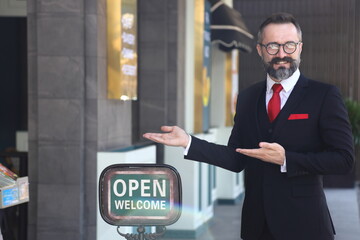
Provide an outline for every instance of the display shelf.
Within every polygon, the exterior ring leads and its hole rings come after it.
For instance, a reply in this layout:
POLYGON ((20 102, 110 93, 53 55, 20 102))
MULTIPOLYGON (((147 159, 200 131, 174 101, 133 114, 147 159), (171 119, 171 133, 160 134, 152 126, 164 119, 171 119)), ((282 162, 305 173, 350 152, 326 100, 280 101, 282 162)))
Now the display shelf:
POLYGON ((0 207, 1 209, 5 208, 24 203, 29 201, 29 186, 28 177, 21 177, 16 180, 14 184, 6 186, 0 187, 0 207))

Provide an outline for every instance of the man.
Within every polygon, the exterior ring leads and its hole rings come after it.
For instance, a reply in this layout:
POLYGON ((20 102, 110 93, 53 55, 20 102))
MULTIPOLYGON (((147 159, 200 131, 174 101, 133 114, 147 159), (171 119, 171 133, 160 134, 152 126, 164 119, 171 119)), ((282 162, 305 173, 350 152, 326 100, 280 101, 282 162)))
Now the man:
POLYGON ((267 79, 239 93, 233 129, 227 146, 212 144, 189 135, 183 130, 177 127, 164 126, 161 130, 168 133, 145 133, 144 137, 154 141, 168 145, 186 147, 185 158, 208 163, 233 171, 239 172, 245 169, 245 196, 242 214, 242 239, 250 240, 333 240, 335 232, 328 209, 322 186, 322 174, 345 174, 351 170, 354 162, 352 133, 343 101, 337 88, 328 84, 317 82, 306 78, 299 72, 300 56, 303 46, 301 28, 292 15, 280 12, 266 19, 259 29, 257 51, 263 61, 267 74, 267 79))

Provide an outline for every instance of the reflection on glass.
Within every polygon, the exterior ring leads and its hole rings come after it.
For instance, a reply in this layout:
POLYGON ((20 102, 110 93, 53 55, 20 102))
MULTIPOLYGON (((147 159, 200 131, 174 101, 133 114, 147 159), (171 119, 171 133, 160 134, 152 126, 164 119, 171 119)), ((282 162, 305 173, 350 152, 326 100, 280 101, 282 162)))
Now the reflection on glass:
POLYGON ((108 85, 108 98, 112 99, 129 100, 137 100, 137 70, 138 66, 137 61, 137 0, 107 0, 107 63, 108 85))

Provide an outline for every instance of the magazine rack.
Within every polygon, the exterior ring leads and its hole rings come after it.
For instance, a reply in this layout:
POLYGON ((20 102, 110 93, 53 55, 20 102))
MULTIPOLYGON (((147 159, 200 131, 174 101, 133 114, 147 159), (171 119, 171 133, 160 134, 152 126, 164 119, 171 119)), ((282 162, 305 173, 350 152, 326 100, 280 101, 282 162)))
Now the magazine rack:
POLYGON ((1 209, 24 203, 29 201, 29 186, 28 177, 19 177, 15 182, 15 184, 4 186, 0 188, 0 209, 1 209))

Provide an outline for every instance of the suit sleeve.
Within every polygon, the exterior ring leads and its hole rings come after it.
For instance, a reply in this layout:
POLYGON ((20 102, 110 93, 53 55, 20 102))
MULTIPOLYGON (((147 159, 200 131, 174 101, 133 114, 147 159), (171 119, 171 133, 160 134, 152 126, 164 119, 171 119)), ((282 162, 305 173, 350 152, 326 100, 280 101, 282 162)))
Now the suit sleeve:
POLYGON ((208 142, 192 136, 192 140, 188 154, 185 157, 185 159, 189 159, 214 165, 234 172, 239 172, 243 170, 246 164, 245 157, 242 155, 236 152, 234 148, 230 146, 220 145, 208 142))
POLYGON ((332 86, 329 89, 323 101, 318 124, 323 146, 323 150, 319 152, 296 152, 286 151, 287 167, 287 172, 288 176, 296 176, 306 174, 318 174, 322 175, 331 174, 346 174, 353 168, 354 162, 354 150, 352 133, 350 123, 349 123, 347 111, 339 91, 337 88, 332 86))

